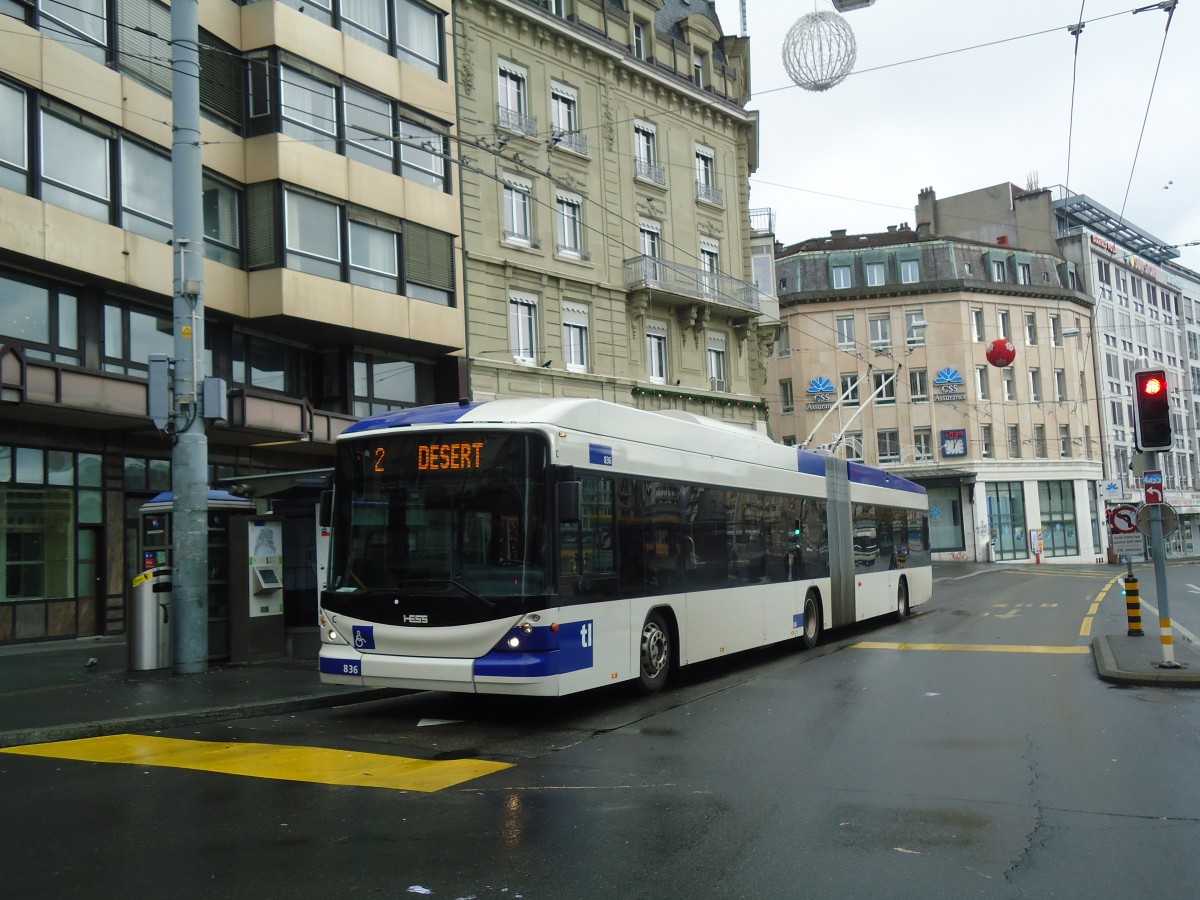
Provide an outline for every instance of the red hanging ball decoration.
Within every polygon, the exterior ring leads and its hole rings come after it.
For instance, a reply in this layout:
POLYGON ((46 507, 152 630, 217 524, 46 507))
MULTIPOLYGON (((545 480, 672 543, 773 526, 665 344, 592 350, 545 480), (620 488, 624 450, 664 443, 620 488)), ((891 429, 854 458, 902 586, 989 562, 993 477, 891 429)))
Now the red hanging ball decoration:
POLYGON ((1011 365, 1016 355, 1016 347, 1010 339, 1000 338, 989 343, 986 352, 987 361, 993 366, 1001 368, 1011 365))

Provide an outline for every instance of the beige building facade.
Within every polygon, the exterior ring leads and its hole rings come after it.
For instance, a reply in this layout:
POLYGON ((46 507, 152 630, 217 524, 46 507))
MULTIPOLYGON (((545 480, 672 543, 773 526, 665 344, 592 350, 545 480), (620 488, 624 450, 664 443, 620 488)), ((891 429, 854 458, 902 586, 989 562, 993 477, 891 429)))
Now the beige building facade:
POLYGON ((457 5, 456 34, 470 392, 473 399, 512 396, 596 397, 646 408, 677 408, 762 428, 767 357, 778 326, 769 277, 760 291, 751 273, 751 245, 764 239, 763 226, 750 227, 748 176, 757 166, 758 118, 744 107, 750 95, 748 40, 724 35, 710 6, 674 0, 570 0, 547 4, 508 0, 466 0, 457 5))
MULTIPOLYGON (((328 466, 335 436, 357 418, 379 410, 461 397, 458 357, 467 345, 461 286, 459 187, 455 168, 455 75, 451 0, 393 0, 385 4, 200 1, 204 233, 204 374, 223 379, 229 413, 209 428, 210 481, 214 484, 247 475, 328 466)), ((124 628, 126 587, 138 567, 138 507, 171 485, 171 435, 156 430, 147 415, 148 356, 173 353, 170 9, 155 0, 83 0, 72 4, 2 3, 0 114, 0 550, 0 644, 119 632, 124 628)), ((287 530, 285 604, 289 625, 311 628, 315 599, 312 503, 287 530)))
POLYGON ((1085 339, 1092 327, 1093 303, 1073 285, 1073 265, 1047 251, 934 237, 902 226, 880 234, 848 235, 842 232, 778 250, 775 263, 784 333, 771 364, 773 433, 782 440, 884 468, 925 485, 930 497, 931 543, 936 559, 1029 562, 1095 561, 1105 550, 1096 522, 1101 448, 1091 350, 1085 339), (989 345, 1005 338, 1015 347, 1013 362, 1001 367, 988 362, 989 345))

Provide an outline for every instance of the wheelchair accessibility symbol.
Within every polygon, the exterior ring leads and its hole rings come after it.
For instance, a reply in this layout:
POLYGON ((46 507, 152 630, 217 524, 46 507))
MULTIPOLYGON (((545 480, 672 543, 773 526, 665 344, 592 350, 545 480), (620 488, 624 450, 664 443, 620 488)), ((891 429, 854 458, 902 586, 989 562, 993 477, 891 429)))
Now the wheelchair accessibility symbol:
POLYGON ((354 626, 353 631, 353 640, 355 648, 359 650, 374 649, 373 626, 354 626))

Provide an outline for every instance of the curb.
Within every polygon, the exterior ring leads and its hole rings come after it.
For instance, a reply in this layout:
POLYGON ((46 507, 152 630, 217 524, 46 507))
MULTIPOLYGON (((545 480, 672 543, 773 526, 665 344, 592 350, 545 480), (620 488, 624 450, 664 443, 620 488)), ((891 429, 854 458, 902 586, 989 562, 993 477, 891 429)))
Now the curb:
POLYGON ((1145 672, 1133 672, 1119 668, 1106 636, 1094 636, 1091 645, 1099 677, 1109 683, 1165 687, 1200 687, 1200 672, 1181 670, 1167 670, 1157 669, 1145 672))
POLYGON ((414 692, 395 688, 369 688, 361 690, 244 704, 236 707, 213 707, 182 712, 174 712, 99 721, 11 730, 0 732, 0 748, 98 737, 134 731, 153 731, 189 725, 212 723, 363 703, 406 695, 414 692))

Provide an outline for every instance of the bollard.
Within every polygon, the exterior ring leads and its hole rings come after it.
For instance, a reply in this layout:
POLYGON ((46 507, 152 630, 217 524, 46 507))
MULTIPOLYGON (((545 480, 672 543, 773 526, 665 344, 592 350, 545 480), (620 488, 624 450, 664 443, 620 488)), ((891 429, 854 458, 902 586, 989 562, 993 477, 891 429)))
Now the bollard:
POLYGON ((1144 636, 1141 621, 1140 594, 1138 579, 1127 576, 1124 581, 1125 587, 1124 591, 1126 598, 1128 625, 1127 636, 1144 636))

